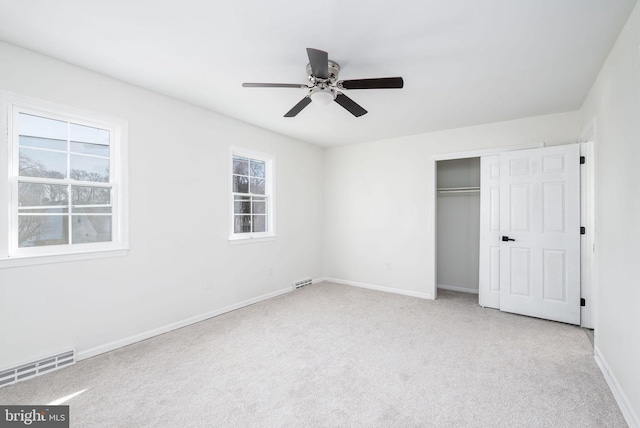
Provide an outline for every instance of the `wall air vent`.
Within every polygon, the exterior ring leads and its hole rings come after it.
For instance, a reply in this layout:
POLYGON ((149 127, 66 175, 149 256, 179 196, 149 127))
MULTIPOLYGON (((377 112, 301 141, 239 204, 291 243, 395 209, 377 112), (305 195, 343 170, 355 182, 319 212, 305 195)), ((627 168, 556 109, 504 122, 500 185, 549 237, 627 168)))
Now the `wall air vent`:
POLYGON ((301 280, 293 283, 293 285, 292 285, 294 290, 297 289, 301 288, 305 286, 310 285, 312 284, 312 280, 309 278, 307 279, 301 280))
POLYGON ((0 387, 12 384, 56 370, 75 363, 75 350, 72 349, 50 356, 9 368, 0 370, 0 387))

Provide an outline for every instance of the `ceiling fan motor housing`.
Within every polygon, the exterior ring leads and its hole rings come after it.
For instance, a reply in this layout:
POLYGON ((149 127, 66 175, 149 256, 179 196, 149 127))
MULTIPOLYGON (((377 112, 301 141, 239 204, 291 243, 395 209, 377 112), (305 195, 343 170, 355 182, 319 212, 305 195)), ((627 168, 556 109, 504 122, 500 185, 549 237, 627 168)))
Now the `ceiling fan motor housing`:
POLYGON ((308 79, 313 83, 321 81, 327 81, 334 85, 337 81, 339 74, 340 68, 339 64, 331 60, 328 60, 328 69, 329 79, 322 79, 317 77, 313 75, 311 64, 307 64, 306 69, 308 75, 308 79))
POLYGON ((327 105, 334 101, 337 95, 336 84, 341 66, 334 61, 328 60, 328 73, 329 77, 325 79, 317 77, 313 73, 311 63, 307 64, 306 70, 308 75, 308 78, 313 85, 314 86, 310 88, 308 96, 316 103, 324 105, 327 105))

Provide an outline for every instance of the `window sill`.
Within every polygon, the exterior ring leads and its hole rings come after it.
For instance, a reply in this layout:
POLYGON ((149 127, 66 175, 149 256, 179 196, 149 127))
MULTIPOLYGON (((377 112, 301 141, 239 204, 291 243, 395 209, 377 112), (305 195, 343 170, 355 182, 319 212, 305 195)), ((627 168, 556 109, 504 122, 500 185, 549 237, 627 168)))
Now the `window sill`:
POLYGON ((239 237, 229 238, 229 245, 235 245, 255 243, 273 241, 277 238, 273 234, 272 236, 260 237, 239 237))
POLYGON ((114 257, 125 256, 128 254, 128 249, 124 249, 101 250, 77 253, 57 254, 18 256, 16 256, 0 259, 0 269, 24 266, 58 263, 114 257))

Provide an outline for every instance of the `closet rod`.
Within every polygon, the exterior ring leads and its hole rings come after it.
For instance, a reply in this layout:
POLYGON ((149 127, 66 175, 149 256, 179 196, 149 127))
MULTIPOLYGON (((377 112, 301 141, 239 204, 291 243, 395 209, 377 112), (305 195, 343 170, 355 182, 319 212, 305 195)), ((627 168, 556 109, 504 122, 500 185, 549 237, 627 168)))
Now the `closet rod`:
POLYGON ((437 191, 439 194, 452 193, 476 193, 480 191, 480 187, 453 187, 449 188, 438 188, 437 191))

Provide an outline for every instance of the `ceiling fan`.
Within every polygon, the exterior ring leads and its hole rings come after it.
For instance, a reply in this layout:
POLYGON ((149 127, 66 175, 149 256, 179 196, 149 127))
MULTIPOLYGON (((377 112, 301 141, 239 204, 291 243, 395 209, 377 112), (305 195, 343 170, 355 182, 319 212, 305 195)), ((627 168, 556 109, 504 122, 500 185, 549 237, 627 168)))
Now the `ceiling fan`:
POLYGON ((322 104, 326 105, 334 101, 347 110, 357 118, 367 113, 367 111, 350 98, 343 94, 342 90, 366 89, 403 88, 403 77, 370 78, 366 79, 338 80, 340 65, 328 59, 328 53, 319 49, 307 48, 309 63, 306 68, 310 84, 259 83, 243 83, 242 87, 263 88, 300 88, 308 91, 306 96, 284 115, 284 117, 294 117, 313 101, 322 104))

